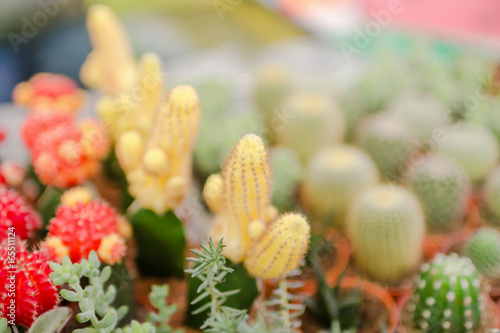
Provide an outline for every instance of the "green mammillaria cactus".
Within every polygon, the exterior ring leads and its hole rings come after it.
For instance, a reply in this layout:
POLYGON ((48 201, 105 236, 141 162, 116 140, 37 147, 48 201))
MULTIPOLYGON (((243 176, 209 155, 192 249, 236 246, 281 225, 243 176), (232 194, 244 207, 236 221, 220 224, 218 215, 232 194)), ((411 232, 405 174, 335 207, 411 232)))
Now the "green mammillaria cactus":
POLYGON ((481 283, 479 274, 469 258, 462 258, 455 254, 448 256, 438 254, 432 262, 424 264, 408 309, 413 313, 412 320, 414 327, 426 333, 432 326, 437 329, 432 331, 438 333, 457 332, 475 332, 481 325, 483 307, 481 283))
POLYGON ((317 152, 308 163, 301 190, 301 200, 314 218, 322 224, 328 223, 339 229, 345 229, 345 215, 350 204, 359 193, 371 186, 375 185, 379 180, 377 168, 368 155, 357 148, 345 145, 337 145, 324 148, 317 152))
POLYGON ((298 154, 294 151, 285 147, 278 146, 271 149, 270 154, 271 164, 273 172, 273 181, 272 204, 281 212, 287 211, 292 209, 295 203, 294 190, 302 178, 304 168, 300 162, 298 154))
POLYGON ((368 189, 361 194, 349 210, 347 221, 347 233, 354 250, 354 256, 359 267, 371 278, 385 282, 395 282, 411 273, 421 261, 424 232, 424 217, 420 204, 411 192, 401 186, 390 184, 382 184, 368 189))
POLYGON ((500 232, 492 228, 481 228, 468 243, 465 250, 465 254, 472 262, 483 276, 489 279, 496 280, 500 280, 500 232))
POLYGON ((303 92, 297 92, 289 97, 284 103, 281 109, 277 110, 275 113, 276 118, 271 122, 271 129, 275 134, 276 142, 293 149, 298 152, 303 161, 307 161, 315 152, 321 148, 331 144, 339 143, 343 140, 345 127, 343 115, 339 108, 327 97, 319 93, 303 92))
POLYGON ((461 164, 467 174, 472 181, 477 182, 483 180, 486 176, 493 168, 498 161, 499 157, 499 145, 496 139, 490 131, 485 128, 462 125, 450 128, 446 131, 446 135, 439 144, 438 151, 452 158, 461 164))
POLYGON ((438 130, 445 125, 445 121, 448 111, 443 104, 432 96, 420 93, 413 92, 411 93, 406 93, 393 101, 388 108, 388 112, 393 113, 401 117, 411 125, 415 133, 420 141, 420 145, 425 148, 427 142, 433 138, 434 131, 438 130))
POLYGON ((399 117, 393 114, 384 112, 367 119, 363 122, 358 130, 358 141, 360 145, 371 157, 381 172, 382 178, 389 179, 395 179, 399 176, 404 165, 410 155, 418 146, 416 137, 410 125, 399 117))
POLYGON ((500 167, 496 167, 489 175, 486 179, 484 186, 484 199, 486 207, 487 212, 492 218, 493 222, 498 223, 500 220, 500 167))
POLYGON ((470 193, 470 182, 462 167, 459 164, 445 156, 437 154, 432 154, 426 156, 411 172, 408 179, 408 184, 411 189, 416 195, 421 203, 425 214, 426 222, 428 231, 433 232, 446 232, 457 228, 463 220, 464 215, 467 209, 467 203, 470 193))
POLYGON ((293 83, 293 76, 291 72, 287 67, 277 63, 264 63, 257 68, 255 76, 254 89, 254 94, 253 99, 263 120, 266 125, 270 125, 273 116, 276 109, 280 107, 284 100, 292 89, 293 83))

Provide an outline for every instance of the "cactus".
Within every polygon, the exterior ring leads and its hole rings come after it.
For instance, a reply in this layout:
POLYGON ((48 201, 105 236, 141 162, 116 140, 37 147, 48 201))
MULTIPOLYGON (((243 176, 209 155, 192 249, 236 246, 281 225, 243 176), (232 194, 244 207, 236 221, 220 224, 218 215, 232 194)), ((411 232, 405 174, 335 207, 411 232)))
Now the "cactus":
POLYGON ((48 264, 47 258, 43 252, 38 250, 28 253, 24 244, 13 239, 3 241, 0 247, 0 257, 1 261, 0 272, 0 292, 2 296, 0 300, 0 318, 7 318, 14 321, 18 325, 29 328, 37 317, 55 307, 58 302, 57 290, 54 284, 49 277, 50 272, 52 271, 48 264))
POLYGON ((18 105, 29 108, 33 110, 57 110, 63 113, 70 114, 74 113, 82 104, 84 97, 84 93, 80 90, 75 82, 66 76, 49 73, 40 73, 35 75, 28 81, 20 83, 15 87, 13 94, 13 101, 18 105))
POLYGON ((28 116, 24 122, 22 126, 22 136, 25 143, 28 149, 33 149, 34 146, 39 136, 44 133, 60 125, 67 124, 71 124, 73 121, 73 117, 67 113, 53 112, 31 112, 28 116))
POLYGON ((498 161, 500 155, 498 142, 491 132, 485 128, 475 127, 464 125, 451 128, 446 132, 446 136, 438 147, 438 151, 450 157, 456 161, 462 166, 469 177, 474 183, 484 179, 498 161))
POLYGON ((294 195, 296 187, 302 178, 304 168, 301 163, 296 152, 285 147, 278 146, 271 149, 270 154, 271 163, 273 175, 273 183, 274 183, 271 202, 281 212, 287 211, 293 208, 295 201, 294 195))
POLYGON ((376 167, 370 158, 362 151, 354 147, 343 145, 335 146, 324 148, 316 153, 308 163, 301 189, 301 199, 312 215, 321 224, 328 223, 339 229, 344 229, 345 225, 345 216, 350 204, 358 194, 370 186, 375 185, 378 181, 378 172, 376 167))
POLYGON ((498 223, 500 220, 500 167, 496 167, 488 176, 485 181, 484 188, 484 200, 487 212, 491 217, 492 222, 498 223))
POLYGON ((445 125, 445 118, 449 111, 446 108, 441 102, 429 95, 414 92, 405 94, 393 101, 388 107, 388 112, 393 113, 403 118, 407 123, 411 125, 420 142, 421 147, 426 149, 426 143, 433 139, 434 133, 445 125))
POLYGON ((360 268, 368 275, 377 280, 389 282, 394 282, 408 275, 421 261, 424 232, 424 216, 418 200, 407 190, 400 186, 387 184, 373 187, 363 192, 349 210, 347 221, 347 233, 353 246, 355 259, 360 268))
POLYGON ((170 93, 164 105, 159 110, 151 135, 147 141, 135 130, 127 131, 119 137, 116 148, 117 157, 126 174, 129 185, 129 191, 136 199, 141 207, 152 209, 158 214, 163 214, 179 205, 183 200, 189 190, 191 179, 191 169, 192 153, 197 135, 201 116, 199 102, 196 92, 189 86, 177 86, 170 93))
POLYGON ((0 241, 4 240, 8 238, 9 228, 13 228, 12 234, 13 233, 22 240, 29 238, 33 238, 42 225, 41 219, 37 212, 33 208, 28 205, 23 197, 19 195, 16 191, 7 189, 4 185, 0 185, 0 241))
POLYGON ((295 269, 298 268, 307 251, 310 233, 310 227, 305 218, 299 214, 292 213, 283 215, 270 225, 260 239, 253 243, 248 250, 244 264, 250 274, 265 279, 282 278, 295 269))
POLYGON ((421 162, 412 169, 408 179, 408 185, 421 202, 426 218, 427 229, 431 232, 446 232, 455 229, 461 225, 466 212, 470 193, 470 182, 462 167, 452 160, 444 156, 437 154, 432 154, 426 156, 421 162))
POLYGON ((102 90, 106 95, 116 96, 123 92, 128 91, 134 84, 137 74, 136 64, 128 38, 116 15, 108 6, 100 5, 93 5, 89 8, 87 18, 87 26, 93 50, 87 57, 80 70, 80 76, 81 80, 87 87, 102 90))
POLYGON ((71 200, 72 205, 64 200, 57 210, 56 215, 50 222, 48 235, 47 239, 43 242, 42 247, 52 256, 54 261, 60 262, 65 255, 68 255, 73 262, 78 262, 82 259, 87 257, 92 250, 96 251, 99 255, 101 259, 105 261, 109 264, 114 264, 120 261, 125 254, 126 248, 124 240, 119 234, 119 217, 114 210, 105 203, 98 200, 93 200, 89 202, 71 200))
POLYGON ((381 113, 368 119, 358 127, 357 139, 360 145, 372 158, 384 179, 395 179, 400 175, 405 163, 410 155, 417 147, 416 137, 409 124, 399 117, 389 113, 381 113))
POLYGON ((482 293, 480 277, 475 267, 468 258, 461 258, 454 254, 447 256, 440 254, 431 262, 424 264, 413 295, 409 305, 409 311, 413 312, 412 321, 414 327, 424 331, 434 327, 436 333, 453 332, 475 332, 480 326, 484 307, 482 293))
POLYGON ((500 232, 495 229, 486 227, 480 229, 468 243, 465 250, 465 254, 472 262, 481 274, 487 278, 493 280, 500 280, 500 232))
POLYGON ((282 107, 275 112, 275 119, 271 122, 270 126, 275 135, 276 142, 283 145, 291 148, 297 151, 302 161, 307 161, 309 157, 322 147, 341 142, 344 138, 345 126, 342 111, 327 97, 318 93, 303 93, 294 93, 284 102, 282 107))

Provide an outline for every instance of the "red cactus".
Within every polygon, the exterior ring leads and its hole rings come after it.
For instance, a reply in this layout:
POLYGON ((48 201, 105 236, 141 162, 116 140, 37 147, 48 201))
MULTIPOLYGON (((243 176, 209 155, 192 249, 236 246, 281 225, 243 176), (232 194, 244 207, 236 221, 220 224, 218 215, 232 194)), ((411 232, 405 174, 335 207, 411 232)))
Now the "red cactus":
POLYGON ((39 216, 26 202, 18 193, 13 190, 10 190, 5 187, 0 185, 0 241, 1 241, 7 238, 8 228, 13 227, 16 236, 23 240, 34 236, 34 234, 41 226, 41 220, 39 216))
POLYGON ((27 147, 30 149, 32 149, 35 142, 39 136, 49 130, 62 124, 69 124, 73 122, 73 117, 68 114, 57 112, 36 112, 30 114, 25 121, 22 128, 22 135, 27 147))
MULTIPOLYGON (((88 203, 76 202, 70 206, 64 204, 59 207, 54 218, 52 219, 48 228, 49 231, 47 239, 44 243, 43 247, 48 248, 57 258, 61 256, 56 254, 68 254, 72 262, 78 262, 83 258, 87 258, 89 253, 93 250, 98 253, 103 239, 112 234, 118 234, 118 221, 119 217, 113 209, 105 203, 98 200, 94 200, 88 203)), ((116 256, 112 256, 113 260, 117 261, 116 256)), ((123 257, 124 251, 119 252, 123 257)), ((106 261, 107 258, 100 258, 106 261)))
POLYGON ((49 276, 52 271, 49 266, 45 254, 40 251, 35 251, 29 254, 24 245, 19 242, 5 240, 0 246, 0 295, 0 317, 10 320, 15 318, 15 323, 28 328, 38 316, 58 305, 58 297, 57 290, 49 276), (8 314, 15 314, 15 317, 8 314))

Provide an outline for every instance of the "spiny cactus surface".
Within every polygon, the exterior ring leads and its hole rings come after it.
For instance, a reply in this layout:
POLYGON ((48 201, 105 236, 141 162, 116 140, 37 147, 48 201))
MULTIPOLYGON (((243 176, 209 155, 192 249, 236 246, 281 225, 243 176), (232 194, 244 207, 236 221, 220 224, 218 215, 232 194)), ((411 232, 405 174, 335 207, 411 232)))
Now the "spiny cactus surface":
POLYGON ((481 228, 469 242, 465 250, 465 254, 472 262, 483 276, 493 280, 497 280, 500 279, 500 232, 492 228, 481 228))

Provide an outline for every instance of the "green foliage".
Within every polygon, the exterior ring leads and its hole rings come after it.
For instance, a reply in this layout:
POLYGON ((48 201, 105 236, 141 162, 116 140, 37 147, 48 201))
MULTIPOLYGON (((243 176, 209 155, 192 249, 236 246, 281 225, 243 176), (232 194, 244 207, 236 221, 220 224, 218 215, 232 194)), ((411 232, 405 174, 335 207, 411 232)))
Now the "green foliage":
POLYGON ((151 303, 158 311, 149 313, 147 317, 147 321, 151 323, 156 325, 156 333, 177 333, 182 332, 179 330, 174 331, 168 324, 172 315, 178 310, 178 306, 175 304, 171 305, 167 305, 166 299, 169 293, 169 286, 167 285, 158 286, 153 284, 152 289, 149 295, 149 300, 151 303))
POLYGON ((482 275, 493 280, 500 280, 500 232, 492 228, 481 228, 468 243, 465 250, 465 254, 472 262, 482 275))
MULTIPOLYGON (((64 327, 66 323, 70 318, 72 313, 71 309, 67 307, 57 307, 39 316, 29 329, 28 333, 56 333, 61 332, 64 327)), ((2 332, 2 328, 0 326, 0 332, 2 332)))
POLYGON ((10 329, 8 329, 8 322, 6 318, 0 318, 0 333, 5 333, 10 332, 10 329))
POLYGON ((480 327, 483 308, 482 294, 480 277, 476 269, 469 259, 458 257, 455 253, 449 256, 439 255, 429 264, 424 264, 408 309, 412 315, 413 325, 417 328, 423 330, 433 329, 434 333, 455 332, 474 332, 480 327))
POLYGON ((412 170, 408 180, 408 185, 416 195, 423 207, 428 231, 441 233, 450 231, 462 225, 467 208, 470 191, 470 182, 462 167, 454 161, 444 156, 437 154, 428 155, 412 170))

